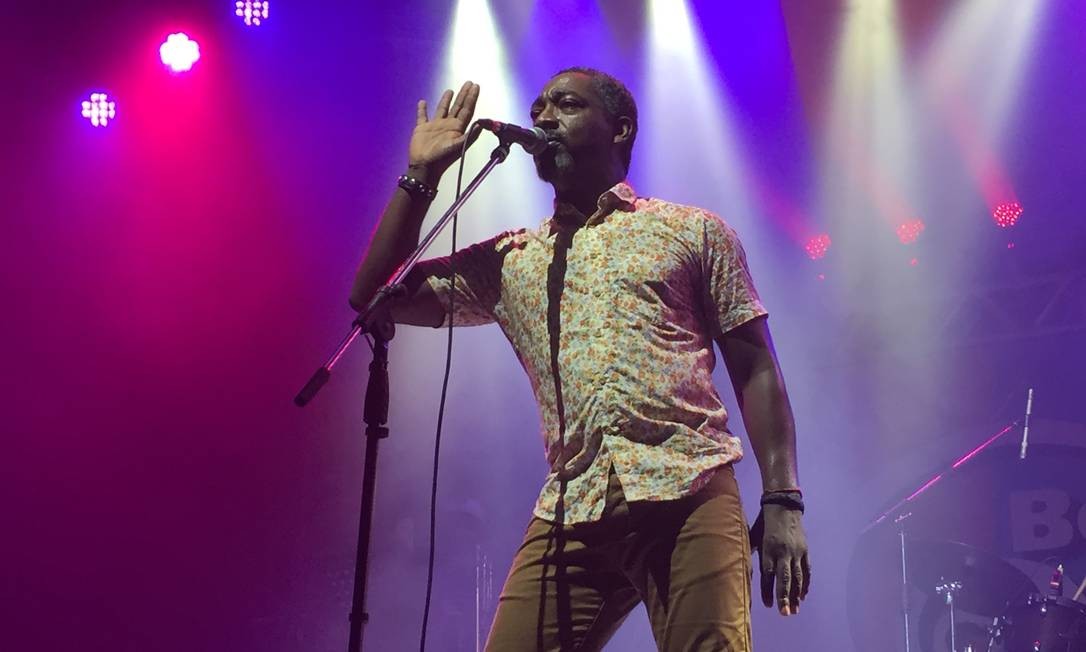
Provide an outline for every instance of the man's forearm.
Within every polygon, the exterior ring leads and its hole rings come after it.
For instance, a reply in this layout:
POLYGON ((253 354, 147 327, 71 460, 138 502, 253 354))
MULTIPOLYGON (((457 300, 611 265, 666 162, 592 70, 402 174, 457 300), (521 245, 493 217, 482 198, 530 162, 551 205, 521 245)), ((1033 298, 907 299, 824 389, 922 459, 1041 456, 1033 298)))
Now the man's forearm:
MULTIPOLYGON (((350 296, 350 304, 356 311, 364 308, 380 286, 384 284, 418 245, 422 223, 431 202, 423 197, 411 195, 397 186, 384 211, 355 276, 350 296)), ((439 177, 424 168, 410 167, 405 173, 436 189, 439 177)))
POLYGON ((766 351, 756 363, 749 378, 737 393, 745 426, 760 468, 764 490, 768 491, 798 487, 794 419, 781 374, 771 351, 766 351))

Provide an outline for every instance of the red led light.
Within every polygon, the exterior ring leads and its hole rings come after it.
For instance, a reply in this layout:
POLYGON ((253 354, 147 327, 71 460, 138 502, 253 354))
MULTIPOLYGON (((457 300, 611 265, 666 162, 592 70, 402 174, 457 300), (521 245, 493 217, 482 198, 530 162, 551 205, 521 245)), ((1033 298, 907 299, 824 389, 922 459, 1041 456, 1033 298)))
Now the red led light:
POLYGON ((897 236, 903 245, 907 245, 917 241, 920 235, 925 230, 925 224, 921 219, 916 219, 911 221, 900 224, 896 229, 897 236))
POLYGON ((1014 226, 1024 211, 1022 207, 1018 202, 1007 202, 996 206, 992 213, 993 221, 1001 228, 1008 228, 1014 226))
POLYGON ((832 243, 828 234, 820 234, 809 239, 805 245, 805 249, 809 257, 813 260, 818 260, 824 257, 828 251, 832 243))

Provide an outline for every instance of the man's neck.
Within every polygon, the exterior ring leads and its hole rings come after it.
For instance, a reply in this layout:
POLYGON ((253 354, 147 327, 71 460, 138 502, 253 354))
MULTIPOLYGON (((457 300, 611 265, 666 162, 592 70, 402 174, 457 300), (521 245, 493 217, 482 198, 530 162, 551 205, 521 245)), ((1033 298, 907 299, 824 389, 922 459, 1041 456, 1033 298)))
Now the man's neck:
POLYGON ((579 178, 576 183, 565 186, 558 184, 554 184, 556 205, 563 204, 574 207, 587 218, 596 212, 599 197, 623 180, 624 176, 616 171, 594 178, 579 178))

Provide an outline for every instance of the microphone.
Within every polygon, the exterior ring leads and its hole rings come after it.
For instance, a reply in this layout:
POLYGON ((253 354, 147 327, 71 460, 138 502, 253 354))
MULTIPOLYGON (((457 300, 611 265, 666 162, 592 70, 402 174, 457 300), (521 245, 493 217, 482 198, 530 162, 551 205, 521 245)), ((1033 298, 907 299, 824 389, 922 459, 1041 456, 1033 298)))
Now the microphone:
POLYGON ((546 133, 539 127, 526 128, 490 119, 480 119, 475 122, 482 128, 492 132, 504 141, 518 144, 528 153, 533 155, 541 153, 547 149, 549 145, 546 133))
POLYGON ((1029 422, 1032 409, 1033 389, 1029 388, 1028 393, 1026 410, 1022 440, 1020 446, 1020 459, 1024 460, 1026 457, 1028 444, 1029 422))

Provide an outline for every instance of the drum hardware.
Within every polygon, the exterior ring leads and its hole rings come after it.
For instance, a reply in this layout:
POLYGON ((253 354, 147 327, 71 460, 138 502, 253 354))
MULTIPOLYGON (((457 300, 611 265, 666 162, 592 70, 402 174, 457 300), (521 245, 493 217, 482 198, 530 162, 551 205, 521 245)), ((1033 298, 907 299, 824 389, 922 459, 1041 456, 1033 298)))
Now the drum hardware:
MULTIPOLYGON (((1077 587, 1072 599, 1063 597, 1064 565, 1057 565, 1048 584, 1051 590, 1038 591, 1042 584, 994 552, 941 538, 926 540, 915 538, 931 519, 924 513, 919 526, 912 517, 921 503, 913 502, 960 471, 1021 423, 1015 421, 987 439, 943 469, 869 523, 863 533, 883 525, 895 528, 884 535, 896 535, 891 548, 898 548, 901 578, 900 606, 903 619, 906 652, 932 646, 937 623, 949 624, 948 637, 936 649, 950 648, 953 652, 1086 652, 1086 604, 1077 602, 1086 592, 1086 578, 1077 587), (930 600, 916 622, 912 622, 913 599, 907 593, 919 590, 930 600), (919 630, 922 639, 911 640, 919 630)), ((1026 400, 1025 424, 1015 462, 1026 458, 1033 393, 1031 387, 1026 400)), ((876 639, 859 625, 853 636, 859 642, 862 633, 870 644, 876 639)), ((1016 473, 1000 453, 998 460, 1003 473, 1016 473)), ((942 506, 932 512, 944 521, 954 517, 942 506)), ((1000 479, 979 475, 973 483, 986 479, 1006 491, 1000 479)), ((1041 450, 1042 461, 1052 465, 1053 452, 1041 450)), ((893 625, 887 621, 881 632, 893 632, 893 625)), ((1024 565, 1035 566, 1027 553, 1024 565)), ((950 531, 963 532, 959 522, 950 531)), ((892 600, 896 591, 890 589, 886 597, 892 600)), ((990 454, 985 458, 994 463, 997 458, 990 454)), ((1070 465, 1058 459, 1060 469, 1070 465)), ((856 578, 870 572, 866 567, 856 578)), ((897 563, 883 564, 891 570, 897 563)))
POLYGON ((906 557, 906 531, 904 523, 912 514, 911 512, 905 512, 896 517, 894 522, 898 527, 898 532, 900 543, 901 571, 902 592, 901 594, 904 634, 905 652, 910 652, 910 635, 908 589, 908 577, 906 557))
POLYGON ((955 596, 962 588, 962 583, 958 581, 953 581, 947 582, 945 581, 935 587, 936 594, 944 596, 945 602, 948 608, 951 643, 951 652, 957 652, 954 601, 955 596))
POLYGON ((1074 601, 1078 601, 1081 596, 1086 588, 1086 576, 1083 580, 1078 587, 1072 599, 1074 601))
POLYGON ((1004 615, 996 620, 995 629, 989 647, 989 652, 1086 652, 1086 606, 1073 600, 1056 595, 1029 594, 1024 600, 1009 606, 1004 615))
POLYGON ((1062 589, 1064 570, 1063 564, 1059 563, 1054 571, 1049 583, 1050 594, 1054 596, 1058 596, 1062 594, 1062 589))
POLYGON ((921 589, 940 586, 949 578, 961 585, 953 596, 956 609, 986 617, 996 617, 1004 613, 1007 605, 1036 590, 1036 586, 1026 574, 994 553, 961 542, 911 539, 909 578, 911 584, 921 589))
POLYGON ((1062 564, 1057 564, 1050 581, 1048 595, 1032 593, 1009 604, 1003 614, 994 620, 990 631, 989 652, 1086 652, 1086 606, 1073 599, 1061 597, 1064 569, 1062 564))

